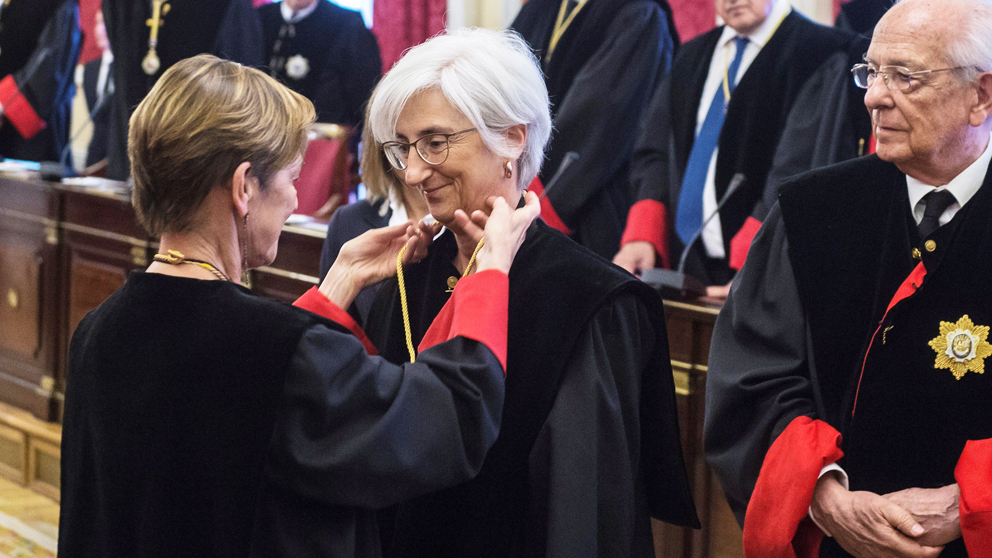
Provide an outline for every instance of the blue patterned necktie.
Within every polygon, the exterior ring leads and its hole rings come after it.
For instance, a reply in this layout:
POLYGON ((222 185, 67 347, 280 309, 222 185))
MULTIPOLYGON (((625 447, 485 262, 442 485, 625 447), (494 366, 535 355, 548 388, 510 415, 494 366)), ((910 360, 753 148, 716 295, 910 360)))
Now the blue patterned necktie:
MULTIPOLYGON (((720 84, 707 113, 703 124, 694 142, 683 179, 676 216, 676 232, 683 243, 688 243, 703 224, 703 194, 706 178, 713 153, 717 146, 720 134, 725 117, 727 100, 724 93, 724 86, 720 84)), ((727 87, 731 92, 735 88, 736 76, 749 40, 747 37, 735 37, 736 51, 735 56, 727 71, 727 87)))

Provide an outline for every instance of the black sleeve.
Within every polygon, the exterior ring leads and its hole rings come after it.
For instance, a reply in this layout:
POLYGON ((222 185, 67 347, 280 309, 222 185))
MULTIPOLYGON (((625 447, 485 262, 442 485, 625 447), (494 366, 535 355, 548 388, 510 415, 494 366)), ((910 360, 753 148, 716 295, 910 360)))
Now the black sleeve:
MULTIPOLYGON (((23 68, 13 74, 18 96, 22 95, 37 115, 55 134, 56 147, 60 150, 67 143, 72 99, 74 92, 74 71, 81 47, 82 41, 78 18, 78 7, 76 1, 68 0, 61 4, 58 10, 47 22, 38 41, 37 46, 23 68)), ((8 100, 5 104, 13 104, 8 100)))
POLYGON ((567 152, 575 150, 580 156, 567 173, 567 187, 553 189, 548 195, 555 210, 566 223, 573 223, 583 206, 629 162, 636 134, 636 125, 655 87, 658 74, 667 68, 673 48, 665 15, 654 2, 634 2, 622 8, 608 28, 604 42, 575 78, 568 92, 561 101, 554 120, 555 132, 541 176, 544 185, 553 176, 567 152))
POLYGON ((666 206, 670 206, 671 198, 670 185, 675 178, 674 147, 670 116, 671 76, 667 71, 652 98, 639 127, 638 136, 632 159, 630 176, 634 202, 645 200, 652 200, 660 202, 666 206))
POLYGON ((263 34, 260 19, 250 0, 232 0, 229 5, 222 21, 215 43, 213 51, 219 57, 237 62, 247 66, 259 68, 265 65, 265 58, 263 34))
POLYGON ((420 353, 415 364, 394 365, 379 357, 370 357, 353 336, 316 325, 303 336, 288 372, 281 411, 276 423, 267 475, 285 489, 312 500, 338 505, 378 508, 469 480, 477 473, 499 430, 503 402, 503 370, 495 355, 481 343, 458 337, 420 353))
POLYGON ((745 264, 734 280, 730 295, 716 322, 712 337, 706 384, 704 439, 706 456, 721 482, 730 505, 739 523, 743 524, 744 514, 767 451, 775 439, 794 418, 803 415, 814 418, 818 415, 809 373, 808 330, 789 257, 786 232, 777 203, 752 243, 745 264))
POLYGON ((634 295, 621 295, 616 301, 603 307, 591 320, 566 365, 561 386, 550 414, 538 436, 530 456, 531 508, 538 517, 532 518, 533 524, 548 525, 546 556, 577 558, 653 556, 651 526, 643 474, 639 467, 641 451, 640 376, 653 351, 656 338, 647 309, 634 295))

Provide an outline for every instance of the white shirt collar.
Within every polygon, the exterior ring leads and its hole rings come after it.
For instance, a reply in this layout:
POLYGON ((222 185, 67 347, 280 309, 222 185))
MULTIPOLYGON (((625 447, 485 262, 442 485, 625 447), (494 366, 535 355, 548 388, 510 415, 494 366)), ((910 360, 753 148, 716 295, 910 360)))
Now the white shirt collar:
POLYGON ((286 2, 281 2, 280 7, 281 15, 286 23, 296 23, 304 19, 314 12, 319 2, 324 0, 319 0, 309 7, 294 13, 286 2))
MULTIPOLYGON (((772 9, 762 24, 753 32, 747 36, 749 40, 749 46, 753 45, 760 49, 769 41, 785 17, 790 13, 792 9, 789 2, 785 0, 774 0, 772 9)), ((739 35, 734 29, 724 24, 722 33, 718 43, 718 47, 723 47, 733 39, 739 35)))
POLYGON ((952 193, 957 201, 957 207, 963 207, 980 188, 984 182, 992 157, 992 135, 990 141, 982 155, 947 184, 936 187, 924 183, 908 175, 906 179, 911 209, 915 212, 917 205, 925 195, 936 189, 937 191, 946 190, 952 193))

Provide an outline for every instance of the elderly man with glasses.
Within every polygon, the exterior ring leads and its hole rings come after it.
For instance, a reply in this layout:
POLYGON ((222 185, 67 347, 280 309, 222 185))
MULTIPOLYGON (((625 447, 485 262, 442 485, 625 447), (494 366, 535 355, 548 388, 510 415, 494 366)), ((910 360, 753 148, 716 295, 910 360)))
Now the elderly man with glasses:
POLYGON ((992 556, 992 374, 983 373, 991 353, 992 291, 983 284, 992 276, 992 185, 990 136, 992 123, 992 3, 988 0, 906 0, 894 6, 879 22, 863 62, 853 68, 854 79, 863 89, 877 143, 877 154, 810 172, 783 186, 779 199, 751 247, 747 261, 716 324, 709 364, 706 419, 706 455, 720 478, 732 507, 743 523, 747 556, 878 556, 935 557, 992 556))

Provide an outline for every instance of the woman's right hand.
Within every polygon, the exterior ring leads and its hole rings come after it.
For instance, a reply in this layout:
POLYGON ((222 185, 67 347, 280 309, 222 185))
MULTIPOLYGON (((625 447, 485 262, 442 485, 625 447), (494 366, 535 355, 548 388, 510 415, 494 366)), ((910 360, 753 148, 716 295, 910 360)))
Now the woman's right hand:
POLYGON ((526 192, 524 207, 513 209, 502 196, 489 200, 493 210, 487 215, 481 211, 475 211, 470 218, 460 211, 456 212, 456 219, 463 230, 470 230, 473 224, 481 229, 485 242, 477 257, 477 270, 496 269, 508 273, 517 252, 525 238, 527 229, 540 214, 540 204, 538 196, 532 192, 526 192))

